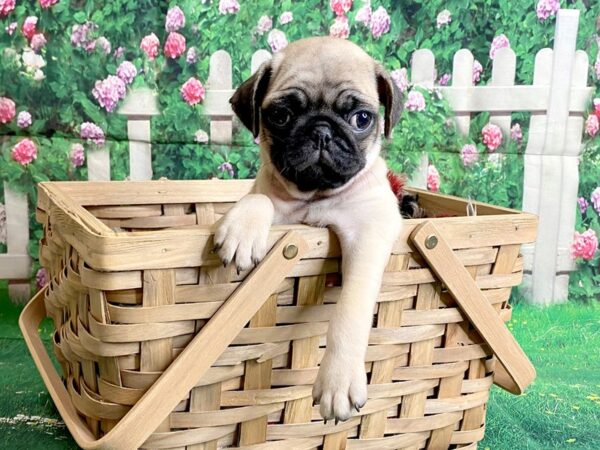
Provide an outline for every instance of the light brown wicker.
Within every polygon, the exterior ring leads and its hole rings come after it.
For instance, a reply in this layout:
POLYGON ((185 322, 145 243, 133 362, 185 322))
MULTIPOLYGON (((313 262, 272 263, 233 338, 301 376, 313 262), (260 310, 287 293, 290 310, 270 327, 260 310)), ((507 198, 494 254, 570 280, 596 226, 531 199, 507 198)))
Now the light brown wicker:
POLYGON ((252 272, 237 274, 235 268, 222 266, 212 251, 212 225, 252 186, 250 181, 158 181, 150 182, 41 183, 37 218, 45 225, 39 258, 50 274, 50 284, 33 299, 21 315, 21 327, 36 364, 60 412, 78 444, 87 449, 171 448, 192 450, 225 447, 252 449, 417 449, 474 448, 483 437, 486 401, 493 382, 518 393, 536 376, 531 365, 501 321, 510 319, 509 294, 522 278, 521 244, 536 240, 536 216, 478 203, 478 217, 465 217, 465 200, 420 191, 420 203, 430 214, 452 216, 429 219, 407 220, 391 255, 375 310, 365 365, 369 381, 369 399, 363 409, 345 423, 324 423, 311 399, 311 390, 324 349, 328 323, 340 290, 340 251, 336 238, 327 230, 298 225, 272 227, 270 253, 252 272), (38 324, 48 314, 56 326, 54 349, 63 371, 64 383, 55 371, 37 332, 38 324))

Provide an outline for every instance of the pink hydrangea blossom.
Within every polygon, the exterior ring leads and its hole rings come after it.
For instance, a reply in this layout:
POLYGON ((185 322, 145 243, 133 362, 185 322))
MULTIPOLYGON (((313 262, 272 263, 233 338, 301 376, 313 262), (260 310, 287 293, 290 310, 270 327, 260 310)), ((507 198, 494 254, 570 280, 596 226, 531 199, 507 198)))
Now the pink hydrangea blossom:
POLYGON ((349 27, 348 18, 345 16, 337 16, 334 21, 334 23, 330 26, 329 35, 335 37, 344 39, 348 39, 350 30, 349 27))
POLYGON ((594 69, 597 81, 598 80, 600 80, 600 53, 599 51, 594 65, 594 69))
POLYGON ((59 0, 39 0, 39 2, 42 8, 46 9, 51 7, 59 2, 59 0))
POLYGON ((411 90, 408 95, 407 100, 404 105, 407 110, 412 111, 420 111, 424 110, 426 106, 424 97, 422 93, 416 90, 411 90))
POLYGON ((256 32, 261 35, 271 30, 273 26, 273 22, 271 18, 271 17, 264 15, 259 18, 256 28, 256 32))
POLYGON ((511 127, 510 134, 510 138, 514 141, 518 143, 521 143, 523 136, 520 124, 516 123, 511 127))
POLYGON ((32 123, 32 118, 31 114, 27 111, 22 111, 18 114, 17 119, 17 126, 22 129, 29 127, 32 123))
POLYGON ((582 233, 575 232, 574 239, 571 245, 571 255, 573 259, 579 258, 580 257, 585 260, 592 260, 598 247, 598 240, 595 232, 593 229, 589 229, 582 233))
POLYGON ((35 144, 31 139, 25 138, 17 143, 13 148, 11 154, 12 159, 22 165, 27 165, 33 162, 37 157, 37 148, 35 144))
POLYGON ((234 177, 234 170, 233 165, 229 162, 225 162, 220 165, 219 164, 218 170, 223 173, 227 172, 230 176, 230 177, 234 177))
POLYGON ((481 73, 483 72, 483 68, 481 64, 478 60, 474 60, 472 72, 472 81, 474 85, 480 81, 481 73))
POLYGON ((438 83, 440 86, 444 86, 448 85, 448 84, 451 79, 451 74, 447 73, 446 73, 442 75, 438 81, 438 83))
POLYGON ((428 167, 427 180, 427 189, 433 192, 439 191, 440 185, 440 176, 438 171, 434 165, 430 164, 428 167))
POLYGON ((177 31, 185 26, 185 15, 183 11, 177 6, 169 9, 166 16, 165 28, 167 32, 173 32, 177 31))
POLYGON ((106 37, 102 36, 96 40, 95 44, 95 48, 99 48, 104 54, 109 55, 111 52, 111 46, 110 42, 106 37))
POLYGON ((119 101, 125 97, 126 91, 126 86, 124 81, 117 76, 110 75, 105 79, 100 81, 96 81, 94 89, 91 91, 94 97, 102 107, 103 107, 109 112, 113 112, 116 108, 119 101))
POLYGON ((10 36, 12 36, 17 28, 18 27, 18 23, 17 22, 13 22, 8 25, 5 28, 6 33, 10 36))
POLYGON ((398 88, 402 92, 406 92, 410 84, 408 79, 407 68, 402 68, 400 69, 396 69, 390 72, 390 76, 398 88))
POLYGON ((280 24, 283 25, 290 23, 293 21, 293 13, 289 11, 285 11, 279 16, 279 20, 278 18, 280 24))
POLYGON ((220 14, 234 14, 238 12, 240 8, 240 6, 237 0, 220 0, 218 9, 220 14))
POLYGON ((180 34, 175 32, 171 32, 168 36, 164 48, 164 52, 167 57, 174 59, 180 56, 185 52, 186 48, 186 41, 184 36, 180 34))
POLYGON ((595 136, 598 132, 600 128, 600 123, 598 118, 599 117, 594 114, 590 114, 587 119, 585 123, 585 127, 586 133, 590 136, 595 136))
POLYGON ((595 188, 595 190, 591 193, 591 197, 590 198, 592 202, 594 208, 597 213, 600 214, 600 186, 595 188))
POLYGON ((71 147, 70 155, 69 155, 72 166, 77 168, 83 166, 85 159, 85 153, 83 145, 79 143, 74 143, 71 147))
POLYGON ((579 197, 577 202, 581 213, 582 215, 585 214, 589 206, 589 204, 587 200, 583 197, 579 197))
POLYGON ((202 129, 198 129, 195 134, 195 140, 197 143, 201 143, 203 144, 208 143, 209 139, 208 133, 202 129))
POLYGON ((45 268, 41 268, 37 271, 36 276, 36 286, 38 290, 41 290, 49 281, 49 279, 47 271, 45 268))
POLYGON ((80 127, 80 137, 85 140, 89 143, 93 143, 99 146, 104 145, 105 141, 105 136, 104 132, 100 127, 95 124, 91 122, 83 122, 80 127))
POLYGON ((123 56, 125 50, 124 47, 120 46, 114 51, 113 56, 116 60, 117 59, 123 56))
POLYGON ((117 69, 116 74, 123 82, 127 84, 131 84, 137 74, 137 70, 135 66, 132 62, 128 61, 123 61, 117 69))
POLYGON ((141 40, 140 47, 142 49, 149 59, 154 60, 158 55, 160 42, 157 36, 153 33, 146 36, 141 40))
POLYGON ((383 6, 379 6, 377 10, 372 13, 370 26, 372 35, 375 39, 378 39, 384 34, 390 31, 390 17, 386 10, 383 6))
POLYGON ((30 16, 25 19, 25 20, 22 26, 22 32, 25 37, 30 41, 32 38, 37 32, 36 28, 38 20, 38 18, 34 16, 30 16))
POLYGON ((467 167, 471 166, 476 163, 479 159, 479 154, 475 145, 471 144, 467 144, 462 147, 460 154, 461 158, 464 166, 467 167))
POLYGON ((487 147, 490 152, 495 152, 499 148, 502 143, 503 138, 502 136, 502 132, 499 126, 489 123, 482 129, 483 142, 487 147))
POLYGON ((555 16, 560 7, 560 0, 539 0, 536 7, 536 12, 537 16, 540 21, 544 21, 550 17, 555 16))
POLYGON ((600 98, 594 98, 593 100, 594 114, 600 118, 600 98))
POLYGON ((7 229, 6 214, 6 210, 4 204, 0 203, 0 244, 6 244, 7 240, 7 229))
POLYGON ((31 39, 30 45, 32 49, 36 52, 38 52, 45 46, 47 42, 45 37, 44 34, 40 33, 36 33, 31 39))
POLYGON ((358 22, 368 27, 370 24, 372 16, 372 11, 371 7, 369 3, 368 3, 364 5, 357 11, 357 13, 354 19, 358 22))
POLYGON ((446 9, 443 9, 437 16, 436 21, 436 25, 438 29, 451 23, 452 17, 452 15, 450 11, 446 9))
POLYGON ((72 27, 71 38, 71 43, 74 47, 81 48, 85 49, 86 51, 91 52, 95 48, 96 42, 91 35, 98 27, 97 25, 91 22, 87 22, 83 24, 77 24, 72 27))
POLYGON ((285 33, 277 29, 274 29, 269 32, 267 40, 270 46, 273 53, 279 52, 288 45, 288 41, 285 33))
POLYGON ((194 105, 204 100, 205 94, 205 89, 202 84, 197 78, 191 77, 183 84, 180 90, 183 99, 190 105, 194 105))
POLYGON ((0 17, 5 17, 13 11, 15 7, 15 0, 0 0, 0 17))
POLYGON ((198 53, 196 47, 190 47, 187 52, 186 57, 186 62, 189 64, 195 64, 198 60, 198 53))
POLYGON ((501 34, 493 38, 493 40, 490 49, 489 55, 490 59, 494 59, 497 52, 499 50, 503 48, 510 48, 510 43, 508 39, 505 34, 501 34))
POLYGON ((5 97, 0 97, 0 123, 6 124, 11 122, 14 118, 16 114, 16 106, 14 101, 9 98, 5 97))
POLYGON ((337 16, 342 16, 346 14, 351 8, 352 6, 353 0, 330 0, 330 5, 331 9, 336 15, 337 16))

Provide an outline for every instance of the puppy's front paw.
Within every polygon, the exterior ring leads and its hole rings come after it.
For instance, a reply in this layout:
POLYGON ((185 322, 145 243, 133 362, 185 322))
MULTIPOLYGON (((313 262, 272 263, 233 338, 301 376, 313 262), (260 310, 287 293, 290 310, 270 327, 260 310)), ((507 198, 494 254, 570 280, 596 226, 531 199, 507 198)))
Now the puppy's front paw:
POLYGON ((346 420, 363 407, 367 400, 367 381, 363 362, 358 359, 347 360, 325 352, 312 392, 315 403, 319 403, 321 416, 326 420, 333 419, 337 422, 346 420))
POLYGON ((274 210, 272 202, 267 196, 259 194, 249 194, 244 197, 234 206, 229 210, 216 230, 214 239, 215 249, 221 260, 226 265, 235 260, 238 272, 248 269, 262 260, 266 254, 268 236, 273 217, 274 210))

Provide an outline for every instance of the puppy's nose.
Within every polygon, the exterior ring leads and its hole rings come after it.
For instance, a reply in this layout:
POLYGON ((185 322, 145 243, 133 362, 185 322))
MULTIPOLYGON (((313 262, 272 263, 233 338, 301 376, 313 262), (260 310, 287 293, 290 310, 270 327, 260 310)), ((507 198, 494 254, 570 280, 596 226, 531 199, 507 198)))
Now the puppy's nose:
POLYGON ((321 149, 328 146, 332 139, 332 132, 331 128, 328 124, 320 122, 321 123, 316 124, 312 132, 313 138, 315 142, 319 147, 321 149))

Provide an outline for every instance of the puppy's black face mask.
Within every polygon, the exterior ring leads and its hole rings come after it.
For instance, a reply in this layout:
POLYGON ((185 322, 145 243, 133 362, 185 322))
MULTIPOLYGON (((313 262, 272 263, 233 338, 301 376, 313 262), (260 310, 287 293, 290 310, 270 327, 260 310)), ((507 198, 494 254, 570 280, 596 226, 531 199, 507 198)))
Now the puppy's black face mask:
POLYGON ((295 184, 300 191, 308 191, 333 189, 344 185, 366 165, 365 151, 366 141, 378 129, 376 112, 350 93, 344 93, 331 105, 310 100, 300 89, 290 89, 286 94, 271 101, 267 107, 261 110, 262 123, 267 129, 271 139, 270 156, 273 163, 282 176, 295 184))

